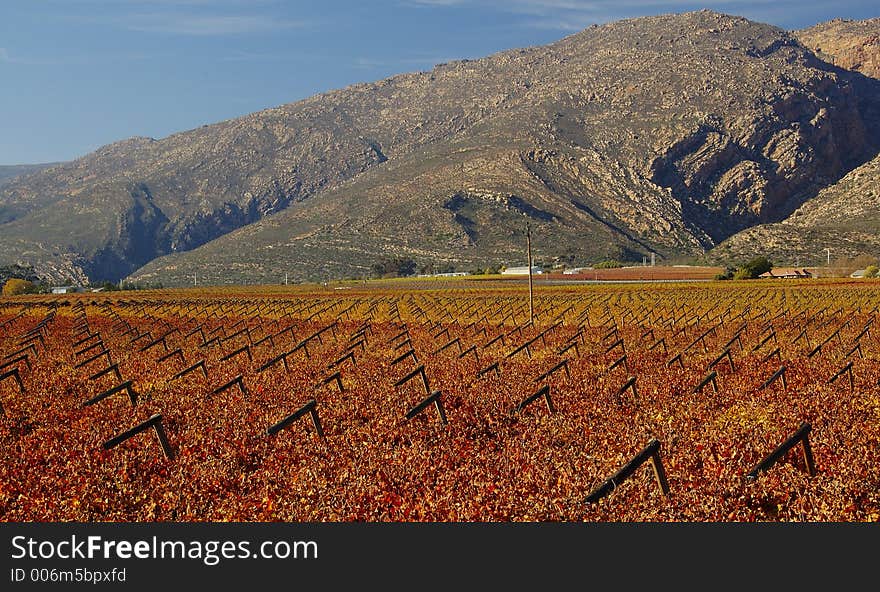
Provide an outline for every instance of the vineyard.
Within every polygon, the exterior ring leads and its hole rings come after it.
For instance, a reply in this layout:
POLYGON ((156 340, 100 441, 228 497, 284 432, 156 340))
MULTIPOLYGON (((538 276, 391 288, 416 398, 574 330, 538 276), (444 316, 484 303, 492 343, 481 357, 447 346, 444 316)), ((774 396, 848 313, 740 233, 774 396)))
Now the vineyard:
POLYGON ((543 287, 535 293, 533 321, 523 287, 428 284, 422 290, 359 285, 343 291, 320 287, 179 290, 17 297, 0 300, 0 521, 878 521, 880 508, 880 293, 871 282, 812 281, 543 287))

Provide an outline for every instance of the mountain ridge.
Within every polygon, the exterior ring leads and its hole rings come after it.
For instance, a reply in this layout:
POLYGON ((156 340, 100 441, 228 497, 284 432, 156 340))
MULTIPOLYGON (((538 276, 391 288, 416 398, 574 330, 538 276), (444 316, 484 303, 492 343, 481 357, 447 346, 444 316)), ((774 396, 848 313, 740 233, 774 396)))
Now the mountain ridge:
POLYGON ((481 266, 518 256, 525 219, 536 224, 536 247, 544 256, 576 261, 599 257, 639 257, 655 251, 663 258, 698 257, 735 234, 757 224, 781 222, 810 198, 877 154, 876 82, 820 60, 787 31, 737 17, 701 11, 626 20, 590 28, 545 46, 509 50, 476 60, 463 60, 321 94, 305 100, 158 139, 132 138, 100 149, 87 158, 0 190, 0 246, 14 262, 32 263, 48 274, 77 269, 90 276, 148 278, 168 284, 188 283, 200 267, 215 268, 208 281, 275 279, 287 269, 298 280, 328 274, 358 276, 383 254, 405 254, 421 260, 481 266), (57 229, 55 235, 33 240, 33 228, 57 229))
POLYGON ((0 186, 10 182, 19 177, 36 172, 61 164, 60 162, 54 162, 50 163, 21 164, 15 165, 0 165, 0 186))

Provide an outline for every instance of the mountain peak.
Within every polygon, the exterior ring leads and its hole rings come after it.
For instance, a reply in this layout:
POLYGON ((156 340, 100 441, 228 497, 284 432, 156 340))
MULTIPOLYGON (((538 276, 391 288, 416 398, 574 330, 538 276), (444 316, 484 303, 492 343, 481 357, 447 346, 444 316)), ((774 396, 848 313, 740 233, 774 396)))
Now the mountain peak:
POLYGON ((210 270, 215 282, 269 280, 285 269, 296 277, 361 274, 384 255, 410 256, 421 264, 494 265, 520 255, 523 220, 532 219, 537 250, 542 256, 584 262, 611 258, 637 260, 652 252, 663 258, 697 256, 745 227, 783 219, 818 192, 875 154, 876 125, 871 114, 873 91, 853 75, 822 63, 785 30, 738 17, 706 10, 619 21, 589 28, 545 46, 516 49, 324 93, 311 98, 161 139, 134 138, 102 148, 86 158, 9 184, 0 191, 0 246, 7 259, 53 270, 63 261, 94 279, 116 279, 131 272, 167 283, 190 282, 195 269, 210 270))

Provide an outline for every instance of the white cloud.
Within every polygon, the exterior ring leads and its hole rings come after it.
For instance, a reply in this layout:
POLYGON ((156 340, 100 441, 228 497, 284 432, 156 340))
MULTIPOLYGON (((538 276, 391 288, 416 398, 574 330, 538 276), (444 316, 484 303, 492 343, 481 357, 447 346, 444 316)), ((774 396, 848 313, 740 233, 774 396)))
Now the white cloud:
POLYGON ((26 65, 54 65, 60 63, 59 60, 43 58, 26 58, 10 55, 9 51, 5 48, 0 48, 0 63, 26 65))
POLYGON ((469 0, 407 0, 403 2, 405 4, 419 6, 454 6, 469 3, 469 0))
POLYGON ((148 15, 133 15, 122 18, 123 25, 130 30, 138 31, 200 36, 226 35, 260 33, 300 27, 305 24, 298 21, 282 20, 259 16, 208 16, 165 14, 152 14, 148 15))
POLYGON ((328 60, 327 56, 319 54, 298 52, 294 53, 276 53, 235 50, 219 58, 221 61, 230 62, 310 62, 316 60, 328 60))
POLYGON ((11 55, 6 48, 0 48, 0 63, 30 66, 92 66, 99 64, 124 63, 138 61, 147 61, 172 57, 176 54, 170 52, 116 52, 110 53, 106 52, 39 56, 29 56, 11 55))
POLYGON ((125 6, 131 7, 146 6, 168 6, 175 7, 208 6, 218 7, 227 6, 252 6, 258 4, 274 3, 274 0, 61 0, 68 5, 74 4, 85 5, 110 5, 114 7, 125 6))
POLYGON ((367 69, 381 68, 386 67, 390 65, 388 62, 367 57, 360 56, 355 58, 353 64, 356 68, 367 69))
POLYGON ((253 34, 307 27, 310 23, 305 21, 279 18, 270 14, 221 14, 210 11, 176 10, 173 1, 165 2, 170 8, 151 11, 124 12, 113 14, 71 14, 60 17, 69 22, 112 27, 133 31, 191 36, 218 36, 253 34))

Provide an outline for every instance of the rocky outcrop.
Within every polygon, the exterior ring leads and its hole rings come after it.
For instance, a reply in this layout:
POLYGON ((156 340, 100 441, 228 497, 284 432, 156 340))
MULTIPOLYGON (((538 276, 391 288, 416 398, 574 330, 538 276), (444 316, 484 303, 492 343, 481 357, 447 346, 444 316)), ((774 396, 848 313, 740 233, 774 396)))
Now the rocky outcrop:
POLYGON ((880 254, 880 155, 852 171, 836 183, 824 189, 814 198, 806 202, 782 222, 756 226, 745 230, 724 241, 713 251, 711 259, 715 261, 745 260, 760 254, 771 254, 775 261, 790 264, 818 265, 827 262, 828 248, 835 259, 880 254))
POLYGON ((837 19, 795 32, 798 39, 807 47, 828 61, 842 68, 856 71, 875 78, 880 78, 880 17, 860 21, 837 19))

